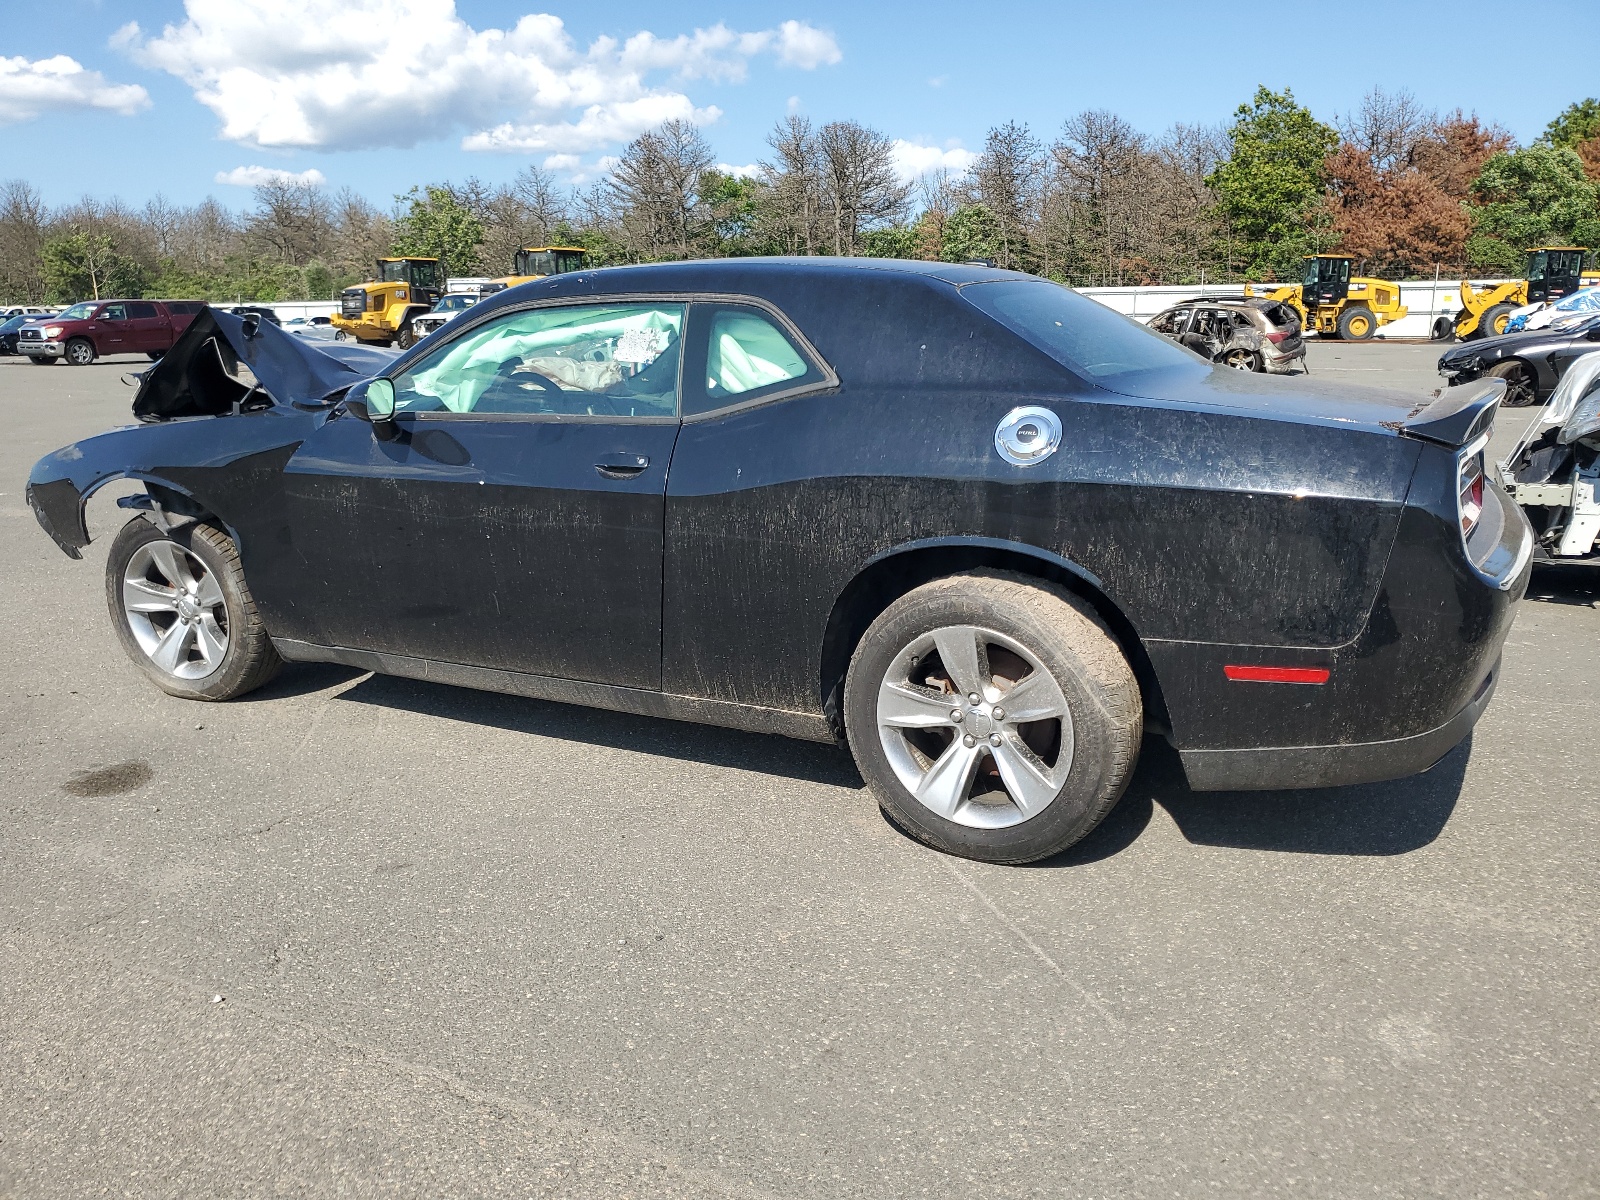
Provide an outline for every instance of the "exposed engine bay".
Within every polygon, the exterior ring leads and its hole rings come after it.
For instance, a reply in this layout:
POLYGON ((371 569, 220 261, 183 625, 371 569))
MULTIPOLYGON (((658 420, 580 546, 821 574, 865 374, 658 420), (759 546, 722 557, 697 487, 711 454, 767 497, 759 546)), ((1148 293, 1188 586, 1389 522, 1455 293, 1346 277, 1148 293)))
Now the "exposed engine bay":
POLYGON ((1545 407, 1500 466, 1501 483, 1523 510, 1535 532, 1539 556, 1546 561, 1600 563, 1596 542, 1600 535, 1600 355, 1587 355, 1573 364, 1545 407))

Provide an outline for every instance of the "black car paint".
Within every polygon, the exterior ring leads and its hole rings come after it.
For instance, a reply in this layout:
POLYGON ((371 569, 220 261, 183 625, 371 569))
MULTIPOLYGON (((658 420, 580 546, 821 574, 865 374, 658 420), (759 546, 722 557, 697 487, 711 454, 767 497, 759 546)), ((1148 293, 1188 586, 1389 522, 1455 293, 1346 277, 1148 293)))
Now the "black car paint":
POLYGON ((1600 348, 1600 315, 1587 320, 1572 330, 1558 332, 1548 328, 1507 334, 1465 342, 1453 346, 1440 357, 1437 367, 1453 387, 1480 379, 1487 369, 1499 363, 1514 360, 1524 364, 1534 373, 1535 401, 1542 404, 1554 392, 1566 367, 1577 356, 1600 348))
POLYGON ((330 660, 481 687, 818 738, 838 735, 838 690, 855 641, 886 599, 933 575, 983 564, 1027 571, 1071 585, 1097 607, 1139 670, 1148 708, 1179 749, 1196 787, 1307 786, 1393 776, 1424 768, 1464 734, 1492 688, 1500 646, 1526 579, 1526 523, 1491 483, 1484 520, 1465 549, 1455 521, 1456 449, 1490 421, 1501 385, 1453 395, 1428 410, 1384 394, 1193 366, 1109 380, 1120 392, 1082 379, 963 300, 959 288, 1018 277, 991 269, 841 260, 731 260, 569 273, 498 293, 397 359, 388 376, 507 308, 618 295, 748 297, 781 311, 804 335, 827 377, 798 393, 677 420, 400 418, 389 442, 323 392, 232 417, 186 417, 94 437, 40 461, 28 489, 41 523, 70 554, 83 544, 82 499, 111 477, 141 478, 174 512, 209 512, 237 539, 261 614, 285 658, 330 660), (995 424, 1019 403, 1047 403, 1063 422, 1062 449, 1038 466, 1012 467, 994 452, 995 424), (1323 687, 1229 683, 1222 667, 1235 663, 1330 667, 1323 687), (619 454, 648 458, 648 468, 619 480, 596 468, 619 454))

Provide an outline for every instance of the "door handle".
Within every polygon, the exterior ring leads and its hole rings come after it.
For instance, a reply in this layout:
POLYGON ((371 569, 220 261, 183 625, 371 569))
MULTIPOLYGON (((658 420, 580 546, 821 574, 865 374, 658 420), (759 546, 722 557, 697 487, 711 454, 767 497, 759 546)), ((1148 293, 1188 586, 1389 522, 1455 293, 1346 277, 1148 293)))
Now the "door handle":
POLYGON ((605 456, 595 464, 595 468, 602 477, 613 479, 628 479, 636 477, 648 467, 650 460, 648 456, 633 454, 613 454, 605 456))

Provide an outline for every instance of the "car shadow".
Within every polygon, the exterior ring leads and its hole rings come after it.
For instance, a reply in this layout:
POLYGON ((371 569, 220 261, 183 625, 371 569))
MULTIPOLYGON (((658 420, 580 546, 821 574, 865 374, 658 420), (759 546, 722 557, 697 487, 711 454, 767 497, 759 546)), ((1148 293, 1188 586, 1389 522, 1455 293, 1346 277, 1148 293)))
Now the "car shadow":
POLYGON ((1526 595, 1527 600, 1584 607, 1594 607, 1600 600, 1600 570, 1593 566, 1559 564, 1535 564, 1526 595))
MULTIPOLYGON (((1140 839, 1159 804, 1191 844, 1289 853, 1378 857, 1410 853, 1438 839, 1461 793, 1472 744, 1470 736, 1428 772, 1396 781, 1347 787, 1265 792, 1196 792, 1188 787, 1178 755, 1162 737, 1147 736, 1138 768, 1122 800, 1096 829, 1072 849, 1031 866, 1050 868, 1078 866, 1111 858, 1140 839)), ((338 694, 339 699, 506 730, 756 772, 849 789, 866 787, 847 752, 830 745, 466 689, 448 685, 373 674, 338 694)), ((272 700, 330 687, 363 674, 349 667, 296 664, 255 696, 272 700)))
POLYGON ((338 694, 340 700, 399 709, 430 716, 587 744, 637 751, 709 765, 780 775, 802 781, 855 789, 865 787, 847 751, 831 745, 519 697, 397 677, 375 674, 338 694))
POLYGON ((1470 736, 1427 772, 1396 781, 1335 788, 1253 792, 1196 792, 1188 788, 1177 752, 1161 738, 1147 737, 1135 776, 1119 805, 1078 845, 1034 866, 1069 867, 1099 861, 1121 852, 1141 837, 1159 803, 1191 844, 1306 854, 1389 857, 1420 849, 1437 839, 1454 810, 1462 788, 1472 743, 1470 736))

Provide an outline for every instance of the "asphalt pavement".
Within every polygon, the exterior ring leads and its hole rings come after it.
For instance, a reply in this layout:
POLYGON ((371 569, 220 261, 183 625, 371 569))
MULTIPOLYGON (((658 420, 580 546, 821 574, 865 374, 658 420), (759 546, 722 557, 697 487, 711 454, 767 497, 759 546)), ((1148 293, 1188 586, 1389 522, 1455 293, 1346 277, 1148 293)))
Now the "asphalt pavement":
MULTIPOLYGON (((189 703, 155 692, 123 657, 104 611, 104 539, 73 563, 38 530, 22 496, 28 466, 54 447, 127 420, 126 362, 44 368, 0 358, 0 623, 10 644, 0 676, 0 1196, 751 1196, 756 1197, 1580 1196, 1600 1194, 1597 728, 1591 695, 1600 675, 1600 577, 1572 569, 1540 572, 1508 643, 1501 689, 1470 741, 1427 775, 1384 785, 1300 793, 1198 794, 1186 790, 1171 751, 1151 741, 1127 796, 1097 833, 1061 859, 1024 869, 959 862, 913 844, 884 821, 846 756, 826 747, 301 665, 246 701, 189 703)), ((1438 347, 1314 345, 1312 372, 1426 394, 1438 347)), ((98 534, 126 517, 104 496, 90 510, 98 534)))

